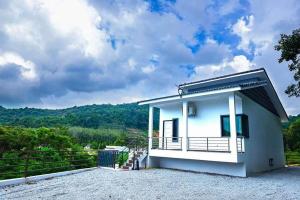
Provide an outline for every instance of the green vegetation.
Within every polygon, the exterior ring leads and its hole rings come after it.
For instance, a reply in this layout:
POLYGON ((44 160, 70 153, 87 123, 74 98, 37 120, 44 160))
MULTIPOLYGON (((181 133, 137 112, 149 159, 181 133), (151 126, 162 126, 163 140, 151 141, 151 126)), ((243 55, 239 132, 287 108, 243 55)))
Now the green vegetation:
MULTIPOLYGON (((0 106, 0 124, 4 125, 21 126, 30 128, 49 127, 74 127, 72 126, 90 128, 110 128, 114 126, 124 127, 145 130, 147 129, 148 119, 148 106, 138 106, 135 102, 130 104, 126 104, 112 105, 108 104, 98 105, 91 105, 54 110, 46 109, 27 108, 11 109, 7 109, 0 106)), ((158 128, 158 113, 155 111, 154 126, 158 128)))
POLYGON ((293 151, 297 151, 300 152, 300 117, 298 117, 298 118, 291 122, 284 130, 285 148, 287 150, 293 151))
POLYGON ((287 151, 286 154, 286 159, 287 163, 285 164, 292 165, 300 165, 300 152, 294 151, 287 151))
MULTIPOLYGON (((148 108, 144 106, 141 107, 136 104, 124 104, 120 105, 95 105, 56 110, 26 108, 16 109, 7 109, 0 106, 0 179, 4 178, 19 177, 24 176, 25 166, 27 166, 28 175, 33 175, 93 166, 97 163, 95 158, 97 150, 105 148, 108 145, 126 145, 132 148, 128 141, 132 141, 132 138, 139 136, 138 142, 144 143, 139 145, 144 146, 146 145, 148 117, 148 108)), ((290 164, 300 164, 299 158, 300 152, 300 115, 290 117, 290 121, 283 124, 284 134, 284 139, 287 158, 290 164)), ((121 166, 127 159, 129 154, 125 153, 119 155, 117 161, 121 166)), ((155 112, 154 118, 156 130, 158 126, 158 112, 155 112)))
POLYGON ((128 155, 129 156, 128 152, 120 152, 122 153, 118 154, 117 163, 120 165, 118 166, 122 166, 128 159, 128 155))
POLYGON ((69 135, 68 130, 64 128, 31 128, 9 127, 0 126, 0 179, 18 177, 41 174, 67 170, 76 169, 94 166, 96 165, 95 155, 91 155, 91 152, 84 151, 83 147, 79 145, 73 137, 69 135))
POLYGON ((289 85, 285 92, 291 97, 291 96, 300 97, 300 58, 299 60, 300 54, 300 28, 295 30, 294 30, 291 35, 281 34, 281 37, 278 43, 275 47, 275 50, 280 51, 281 55, 278 61, 280 63, 284 61, 290 62, 288 66, 289 70, 294 73, 293 77, 296 83, 289 85))
POLYGON ((105 148, 106 145, 124 145, 124 139, 129 132, 128 130, 127 130, 123 127, 102 128, 95 129, 87 128, 76 127, 72 127, 68 129, 69 134, 73 136, 76 140, 77 142, 83 146, 90 145, 91 148, 96 149, 101 149, 105 148))
MULTIPOLYGON (((130 144, 131 137, 140 137, 146 141, 145 133, 147 132, 136 129, 126 129, 122 127, 102 128, 96 129, 76 127, 64 128, 30 128, 6 126, 0 126, 0 179, 4 179, 48 173, 82 168, 91 167, 96 165, 97 150, 105 148, 106 145, 121 145, 130 144)), ((123 165, 128 158, 128 152, 124 152, 118 155, 116 162, 120 165, 123 165)))
POLYGON ((286 157, 288 164, 296 164, 300 165, 300 117, 299 115, 295 117, 290 117, 290 119, 289 123, 283 124, 284 132, 284 140, 286 155, 286 157))

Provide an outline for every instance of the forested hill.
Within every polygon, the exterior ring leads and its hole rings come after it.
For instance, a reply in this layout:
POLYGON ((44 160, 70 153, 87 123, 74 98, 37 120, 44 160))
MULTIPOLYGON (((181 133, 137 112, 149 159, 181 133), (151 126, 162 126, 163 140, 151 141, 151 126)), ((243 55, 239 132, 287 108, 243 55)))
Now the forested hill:
MULTIPOLYGON (((18 125, 26 127, 41 127, 74 126, 78 126, 90 128, 95 128, 109 126, 125 126, 129 128, 147 129, 148 117, 148 106, 138 106, 135 102, 130 104, 125 104, 113 105, 109 104, 81 106, 62 109, 51 110, 51 109, 24 108, 14 109, 8 109, 0 106, 0 124, 5 125, 18 125)), ((156 125, 157 123, 158 117, 155 117, 156 125)))

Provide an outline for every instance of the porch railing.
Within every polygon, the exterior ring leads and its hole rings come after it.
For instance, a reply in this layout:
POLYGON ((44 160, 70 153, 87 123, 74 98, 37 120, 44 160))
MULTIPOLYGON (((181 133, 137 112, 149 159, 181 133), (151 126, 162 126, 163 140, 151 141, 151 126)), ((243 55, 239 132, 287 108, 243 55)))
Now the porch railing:
POLYGON ((152 149, 172 150, 182 150, 182 137, 152 137, 152 149))
POLYGON ((244 153, 245 151, 244 137, 237 137, 237 149, 238 153, 244 153))
MULTIPOLYGON (((196 151, 217 152, 229 152, 231 151, 230 146, 230 137, 188 137, 187 140, 187 150, 190 151, 196 151)), ((153 137, 152 140, 152 149, 169 150, 182 150, 182 137, 153 137)), ((244 153, 245 151, 244 137, 237 137, 237 152, 240 153, 244 153)))
POLYGON ((199 151, 218 152, 230 152, 230 138, 226 137, 188 137, 188 141, 187 139, 188 144, 187 146, 189 151, 199 151))

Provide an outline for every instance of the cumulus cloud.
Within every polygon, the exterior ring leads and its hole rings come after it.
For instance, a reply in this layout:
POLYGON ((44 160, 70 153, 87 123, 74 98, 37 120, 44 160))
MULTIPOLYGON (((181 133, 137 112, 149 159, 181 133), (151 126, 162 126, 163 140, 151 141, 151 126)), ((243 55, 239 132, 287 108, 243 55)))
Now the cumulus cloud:
POLYGON ((275 3, 271 0, 262 1, 256 0, 252 0, 250 3, 250 11, 255 19, 250 32, 248 33, 249 38, 253 43, 255 47, 255 51, 254 58, 251 60, 259 67, 265 67, 278 94, 288 114, 299 114, 300 103, 297 99, 288 97, 284 92, 286 88, 292 81, 292 75, 289 71, 286 63, 278 64, 279 52, 274 51, 274 46, 278 41, 281 33, 290 34, 295 29, 299 28, 300 14, 299 16, 300 8, 300 3, 296 0, 280 0, 275 3))
POLYGON ((251 31, 253 27, 254 21, 254 17, 253 15, 249 15, 251 16, 242 17, 232 26, 232 30, 234 34, 238 35, 241 39, 241 40, 237 48, 242 49, 248 52, 249 51, 249 47, 251 40, 249 34, 251 31))
POLYGON ((16 54, 8 52, 6 52, 1 55, 0 53, 0 68, 7 65, 12 64, 16 65, 20 67, 21 74, 23 78, 31 80, 34 80, 37 76, 35 69, 35 64, 29 60, 25 60, 20 56, 16 54))
MULTIPOLYGON (((212 4, 208 1, 191 1, 189 5, 182 1, 164 4, 170 8, 162 12, 151 11, 150 2, 133 0, 129 2, 117 1, 58 0, 51 1, 39 0, 25 0, 21 2, 14 0, 1 3, 0 22, 0 39, 2 44, 0 48, 3 63, 13 64, 12 69, 18 65, 19 72, 13 74, 21 76, 17 79, 23 91, 28 91, 20 97, 20 93, 14 87, 10 87, 11 97, 15 99, 16 105, 42 105, 46 103, 48 98, 68 98, 68 93, 95 93, 96 96, 109 90, 122 90, 136 92, 130 96, 140 96, 144 93, 145 98, 150 95, 143 91, 153 91, 153 94, 170 93, 174 86, 188 77, 188 70, 181 66, 202 63, 200 62, 212 63, 222 58, 224 53, 228 53, 228 49, 223 50, 222 44, 205 44, 202 50, 195 54, 187 47, 186 43, 196 43, 195 34, 199 31, 199 27, 206 31, 218 19, 206 8, 212 4), (198 58, 207 54, 211 51, 219 52, 213 57, 198 58), (28 84, 29 78, 37 81, 33 84, 28 84), (140 90, 130 89, 139 87, 140 90), (8 51, 11 56, 6 56, 8 51)), ((12 105, 3 94, 0 98, 0 104, 12 105)), ((106 101, 104 95, 99 103, 106 101)), ((232 9, 227 8, 226 14, 232 9)), ((62 105, 67 101, 63 100, 62 105)))
POLYGON ((271 1, 259 1, 253 0, 247 3, 236 0, 232 0, 219 2, 206 0, 202 1, 195 0, 159 1, 155 5, 150 1, 132 0, 128 1, 68 0, 54 0, 50 1, 42 0, 13 0, 0 2, 0 104, 10 106, 17 106, 62 107, 94 103, 117 103, 134 101, 145 98, 175 93, 175 84, 192 80, 246 70, 268 64, 266 55, 271 52, 272 46, 280 33, 294 28, 297 23, 297 1, 279 1, 275 4, 271 1), (237 44, 229 40, 220 39, 223 33, 217 30, 228 31, 228 36, 236 36, 239 40, 237 44), (288 8, 288 12, 279 12, 284 5, 288 8), (247 56, 253 52, 253 57, 247 56), (270 13, 268 8, 273 9, 270 13))
POLYGON ((250 61, 243 55, 233 56, 232 60, 228 60, 226 57, 221 63, 210 65, 200 65, 195 67, 195 73, 193 76, 194 79, 197 79, 210 78, 214 76, 222 75, 226 74, 233 73, 250 70, 250 69, 255 67, 255 64, 250 61))

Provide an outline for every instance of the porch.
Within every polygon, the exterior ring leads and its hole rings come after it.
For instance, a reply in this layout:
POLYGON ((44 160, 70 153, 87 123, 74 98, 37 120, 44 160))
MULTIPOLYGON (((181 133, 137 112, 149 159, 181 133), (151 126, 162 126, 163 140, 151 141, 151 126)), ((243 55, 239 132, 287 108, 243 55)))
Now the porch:
POLYGON ((149 130, 148 135, 149 143, 149 156, 158 157, 186 159, 190 159, 208 161, 215 161, 237 163, 244 161, 244 154, 246 150, 245 145, 245 137, 241 133, 241 126, 238 124, 242 121, 237 120, 237 117, 243 118, 242 97, 238 94, 234 92, 201 97, 196 97, 188 99, 181 99, 177 101, 149 105, 149 130), (154 107, 160 108, 160 115, 159 132, 153 135, 153 111, 154 107), (196 106, 196 113, 192 116, 190 105, 196 106))
MULTIPOLYGON (((181 151, 183 150, 182 146, 183 142, 183 140, 186 140, 187 146, 187 151, 192 151, 213 152, 222 152, 229 153, 231 152, 230 147, 230 137, 189 137, 185 138, 179 137, 153 137, 148 140, 152 142, 151 149, 164 150, 176 150, 181 151)), ((244 153, 245 151, 244 146, 244 137, 237 137, 237 152, 240 153, 244 153)))

